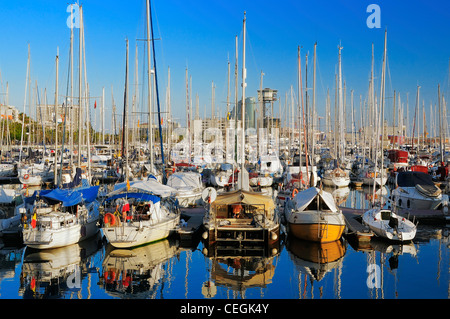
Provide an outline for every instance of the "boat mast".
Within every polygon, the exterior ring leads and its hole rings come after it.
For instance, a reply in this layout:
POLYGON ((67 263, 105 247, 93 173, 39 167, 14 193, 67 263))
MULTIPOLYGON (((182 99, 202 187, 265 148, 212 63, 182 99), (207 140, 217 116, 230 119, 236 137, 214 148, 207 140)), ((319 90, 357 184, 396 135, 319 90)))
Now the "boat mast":
POLYGON ((151 37, 152 45, 154 74, 155 78, 156 95, 158 114, 159 131, 160 139, 161 157, 163 168, 163 177, 164 181, 166 179, 165 164, 164 153, 163 144, 162 133, 161 118, 160 105, 158 89, 158 84, 157 73, 156 60, 155 49, 153 33, 153 27, 151 11, 150 0, 148 0, 148 4, 149 12, 151 27, 151 37))
MULTIPOLYGON (((381 173, 380 184, 381 186, 384 174, 384 162, 383 164, 384 157, 384 153, 383 151, 384 147, 383 143, 384 141, 384 116, 385 94, 385 73, 386 67, 387 45, 387 30, 385 30, 384 48, 383 63, 382 75, 381 88, 380 96, 381 114, 381 149, 380 147, 381 153, 381 164, 380 169, 381 173)), ((374 189, 376 185, 374 180, 374 182, 374 189)), ((375 172, 374 178, 376 178, 376 174, 375 172)))
POLYGON ((127 101, 128 85, 128 56, 129 52, 128 43, 128 39, 126 39, 126 67, 125 78, 124 101, 123 119, 122 140, 122 157, 125 156, 125 178, 128 182, 128 148, 127 146, 125 150, 125 145, 128 145, 128 138, 127 115, 127 109, 128 105, 127 101))
MULTIPOLYGON (((58 146, 57 148, 58 142, 58 111, 57 107, 58 99, 58 77, 59 57, 57 53, 55 62, 56 66, 56 70, 55 89, 55 103, 54 107, 55 119, 55 142, 54 173, 54 185, 58 187, 57 172, 57 158, 58 146)), ((61 150, 61 157, 63 157, 63 147, 61 150)), ((64 121, 65 123, 65 118, 64 121)))
MULTIPOLYGON (((241 136, 241 166, 240 170, 241 172, 239 180, 240 185, 240 189, 244 189, 244 185, 245 155, 245 104, 246 72, 246 45, 245 47, 246 41, 246 12, 244 12, 243 27, 243 53, 242 64, 243 62, 242 71, 242 92, 241 115, 241 123, 242 127, 241 136)), ((246 184, 245 189, 249 188, 246 184)))
POLYGON ((30 66, 30 44, 28 44, 28 53, 27 66, 26 81, 25 85, 24 104, 24 111, 22 117, 22 124, 21 137, 21 141, 19 155, 19 165, 21 162, 22 157, 23 141, 23 136, 25 125, 25 119, 26 103, 26 99, 28 86, 28 82, 30 66))
POLYGON ((148 88, 148 147, 150 158, 150 166, 152 170, 153 168, 154 159, 153 152, 153 140, 152 125, 153 127, 152 120, 152 108, 151 101, 152 97, 151 94, 152 90, 151 77, 151 71, 150 48, 150 41, 152 41, 150 34, 150 0, 146 1, 147 25, 147 60, 148 68, 147 66, 148 88))
POLYGON ((79 98, 78 121, 78 157, 78 166, 81 167, 81 156, 82 134, 82 43, 83 43, 82 39, 83 17, 82 11, 82 7, 83 6, 79 5, 80 24, 79 33, 79 66, 78 64, 79 72, 79 98))

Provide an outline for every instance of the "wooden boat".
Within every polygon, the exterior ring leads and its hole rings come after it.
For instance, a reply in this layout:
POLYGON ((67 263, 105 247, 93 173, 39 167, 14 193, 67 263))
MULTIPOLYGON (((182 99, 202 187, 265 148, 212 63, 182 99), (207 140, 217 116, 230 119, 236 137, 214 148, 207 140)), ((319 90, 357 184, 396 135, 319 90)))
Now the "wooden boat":
POLYGON ((280 228, 277 215, 275 212, 275 202, 270 198, 259 193, 240 190, 220 194, 208 205, 203 222, 205 231, 202 236, 209 246, 215 243, 226 243, 229 245, 262 245, 269 246, 279 240, 280 228))
POLYGON ((337 206, 333 197, 330 193, 315 187, 298 192, 293 199, 285 204, 284 214, 288 229, 288 233, 297 238, 317 242, 329 242, 339 240, 344 232, 346 225, 344 217, 341 211, 337 206))
POLYGON ((396 214, 390 210, 376 207, 365 212, 362 217, 363 222, 378 236, 389 240, 398 241, 409 241, 413 240, 416 234, 417 227, 409 220, 396 214))

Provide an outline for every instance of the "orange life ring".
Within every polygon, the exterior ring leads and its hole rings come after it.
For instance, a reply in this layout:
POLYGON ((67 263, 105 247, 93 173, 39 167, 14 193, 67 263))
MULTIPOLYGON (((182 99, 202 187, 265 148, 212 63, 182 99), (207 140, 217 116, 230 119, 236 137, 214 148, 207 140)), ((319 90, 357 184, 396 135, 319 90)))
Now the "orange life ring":
POLYGON ((294 198, 294 196, 298 193, 298 189, 295 188, 292 192, 292 198, 294 198))
POLYGON ((26 180, 28 180, 29 176, 29 174, 25 174, 23 178, 26 180))
POLYGON ((108 271, 104 273, 104 278, 106 282, 106 283, 110 284, 114 282, 115 281, 115 277, 116 275, 114 271, 108 271))
POLYGON ((110 224, 110 226, 114 226, 116 222, 115 217, 113 214, 109 213, 107 213, 106 215, 105 213, 104 219, 104 223, 106 224, 110 224))

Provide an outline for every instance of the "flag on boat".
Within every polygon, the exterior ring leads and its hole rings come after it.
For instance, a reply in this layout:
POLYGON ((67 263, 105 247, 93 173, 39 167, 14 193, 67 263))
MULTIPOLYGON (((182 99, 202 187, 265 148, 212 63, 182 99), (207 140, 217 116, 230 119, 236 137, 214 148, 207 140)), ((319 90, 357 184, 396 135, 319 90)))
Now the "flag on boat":
POLYGON ((130 183, 128 179, 127 180, 126 184, 127 190, 128 192, 130 188, 130 183))
POLYGON ((31 223, 32 228, 35 228, 36 226, 36 220, 37 218, 36 213, 34 213, 32 218, 31 223))
POLYGON ((97 105, 96 101, 95 99, 94 108, 95 110, 97 105))

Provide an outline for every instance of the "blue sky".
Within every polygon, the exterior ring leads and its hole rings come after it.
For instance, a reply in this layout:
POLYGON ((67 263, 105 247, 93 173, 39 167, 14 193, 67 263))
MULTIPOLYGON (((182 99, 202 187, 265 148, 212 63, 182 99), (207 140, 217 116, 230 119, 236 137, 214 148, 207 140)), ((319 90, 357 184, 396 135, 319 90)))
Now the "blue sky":
MULTIPOLYGON (((187 67, 192 80, 192 94, 199 94, 200 114, 210 116, 211 102, 211 82, 215 83, 215 108, 224 112, 227 90, 227 62, 234 69, 235 36, 239 37, 239 82, 241 78, 242 54, 242 21, 245 10, 247 19, 247 96, 256 96, 260 81, 260 71, 265 73, 263 86, 277 89, 283 106, 285 93, 293 86, 296 93, 297 81, 297 45, 302 46, 302 63, 309 52, 308 87, 312 86, 312 65, 313 45, 317 42, 317 69, 316 92, 319 115, 324 115, 326 92, 329 88, 332 102, 334 98, 334 77, 338 60, 338 44, 342 45, 342 68, 349 101, 350 90, 354 90, 355 97, 367 95, 371 61, 371 43, 375 45, 375 65, 376 87, 378 92, 383 50, 384 30, 388 31, 388 77, 386 82, 387 96, 393 96, 393 89, 400 93, 403 103, 408 92, 410 113, 414 107, 417 85, 421 86, 420 94, 427 107, 436 101, 438 83, 448 97, 449 85, 450 34, 450 1, 438 1, 324 0, 313 1, 221 0, 154 0, 152 4, 156 45, 156 53, 161 106, 164 110, 168 66, 171 71, 171 97, 174 116, 184 123, 185 115, 185 71, 187 67), (381 29, 371 29, 366 26, 367 6, 372 3, 379 4, 381 12, 381 29)), ((60 56, 59 88, 61 95, 65 93, 67 83, 69 40, 70 30, 65 23, 70 13, 66 12, 68 2, 52 0, 0 0, 0 64, 1 80, 0 93, 4 93, 7 81, 9 85, 9 102, 22 112, 23 106, 28 42, 31 48, 31 79, 34 85, 36 80, 40 90, 47 89, 47 96, 53 101, 55 82, 55 57, 58 47, 60 56)), ((138 40, 146 37, 145 0, 115 1, 83 0, 86 47, 87 75, 91 96, 100 96, 105 86, 107 114, 111 114, 111 86, 118 111, 122 113, 125 70, 125 39, 129 38, 130 54, 130 97, 134 90, 134 62, 136 43, 139 51, 139 81, 143 82, 144 42, 138 40)), ((387 119, 393 103, 387 102, 387 119)), ((75 53, 77 53, 78 33, 76 29, 75 53)), ((140 95, 145 94, 140 83, 140 95)), ((107 115, 107 127, 111 121, 107 115)))

